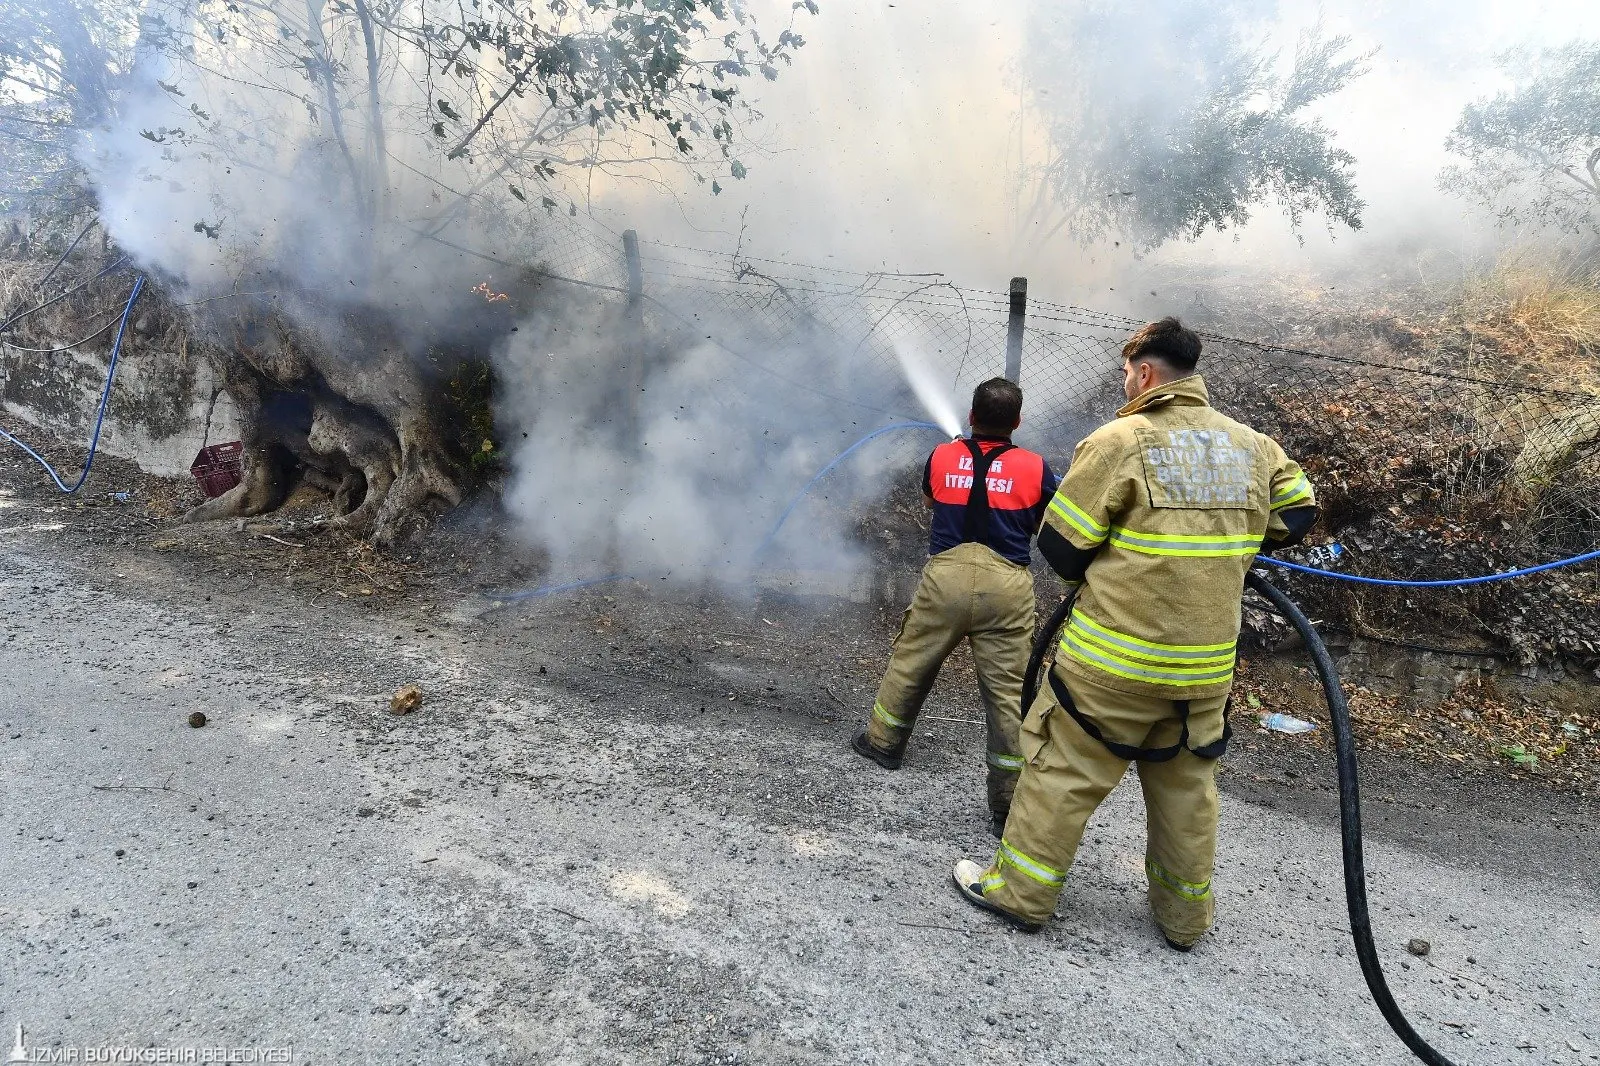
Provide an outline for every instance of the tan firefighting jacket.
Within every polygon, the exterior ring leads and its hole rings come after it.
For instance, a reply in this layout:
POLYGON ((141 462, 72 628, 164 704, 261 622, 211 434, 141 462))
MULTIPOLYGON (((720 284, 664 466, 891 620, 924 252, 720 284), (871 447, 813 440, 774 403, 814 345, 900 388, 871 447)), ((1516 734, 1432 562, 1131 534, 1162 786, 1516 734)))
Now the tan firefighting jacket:
POLYGON ((1204 380, 1196 374, 1150 389, 1119 410, 1117 418, 1081 441, 1044 521, 1080 550, 1100 549, 1089 564, 1057 652, 1057 669, 1124 692, 1176 700, 1195 700, 1227 694, 1232 684, 1244 577, 1266 534, 1287 535, 1280 511, 1314 504, 1313 490, 1301 469, 1274 440, 1210 408, 1204 380))

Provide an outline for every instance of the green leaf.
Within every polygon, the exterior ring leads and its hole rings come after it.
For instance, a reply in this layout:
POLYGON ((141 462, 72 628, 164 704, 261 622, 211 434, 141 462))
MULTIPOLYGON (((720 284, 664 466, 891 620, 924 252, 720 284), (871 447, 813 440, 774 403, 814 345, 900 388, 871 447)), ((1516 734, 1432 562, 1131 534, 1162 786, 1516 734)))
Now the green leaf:
POLYGON ((515 186, 509 186, 509 191, 517 200, 526 202, 527 197, 521 189, 515 186))
POLYGON ((713 180, 711 184, 712 191, 714 195, 720 195, 722 188, 717 180, 713 180))
POLYGON ((734 160, 731 164, 730 171, 732 176, 736 179, 744 179, 747 174, 747 169, 740 161, 734 160))
POLYGON ((1247 704, 1252 709, 1260 709, 1262 705, 1262 701, 1255 694, 1251 693, 1246 695, 1247 704))
POLYGON ((1522 745, 1501 746, 1497 750, 1499 754, 1510 759, 1518 765, 1529 768, 1537 766, 1538 758, 1536 754, 1530 752, 1522 745))

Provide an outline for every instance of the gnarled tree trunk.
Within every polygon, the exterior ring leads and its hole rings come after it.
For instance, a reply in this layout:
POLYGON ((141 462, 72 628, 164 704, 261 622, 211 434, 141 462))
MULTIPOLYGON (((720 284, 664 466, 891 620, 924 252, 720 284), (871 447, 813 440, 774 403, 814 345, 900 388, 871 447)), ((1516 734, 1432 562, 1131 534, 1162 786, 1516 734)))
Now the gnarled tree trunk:
POLYGON ((244 450, 244 480, 232 490, 195 508, 187 517, 192 521, 263 514, 279 507, 298 484, 308 483, 331 494, 337 522, 387 548, 405 538, 433 500, 453 506, 462 500, 466 454, 461 441, 469 416, 447 385, 453 370, 472 357, 471 347, 454 347, 448 353, 412 351, 379 315, 365 308, 333 314, 304 302, 279 302, 206 324, 213 339, 210 354, 239 413, 244 450))

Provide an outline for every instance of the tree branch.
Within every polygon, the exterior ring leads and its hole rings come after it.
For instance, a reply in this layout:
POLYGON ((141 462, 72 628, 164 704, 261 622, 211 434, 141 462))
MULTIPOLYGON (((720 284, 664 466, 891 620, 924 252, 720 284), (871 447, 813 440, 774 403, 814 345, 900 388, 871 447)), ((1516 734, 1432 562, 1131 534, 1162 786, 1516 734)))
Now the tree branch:
POLYGON ((0 114, 0 121, 9 121, 55 129, 72 129, 71 124, 26 118, 19 116, 0 114))
POLYGON ((322 28, 322 0, 305 0, 309 31, 317 58, 318 70, 314 72, 324 87, 325 102, 336 143, 347 166, 358 208, 365 196, 359 166, 346 140, 333 76, 331 52, 322 28))
POLYGON ((386 141, 382 113, 382 100, 379 90, 379 63, 372 19, 366 0, 353 0, 360 23, 366 51, 371 131, 374 141, 373 165, 374 197, 372 222, 374 230, 386 207, 388 194, 386 141))
POLYGON ((27 79, 11 73, 0 74, 0 80, 9 80, 32 90, 70 102, 72 98, 69 93, 33 82, 27 79))
POLYGON ((530 65, 517 74, 504 92, 496 99, 459 143, 448 152, 446 158, 452 160, 459 158, 477 135, 489 122, 497 111, 521 86, 533 69, 530 65))

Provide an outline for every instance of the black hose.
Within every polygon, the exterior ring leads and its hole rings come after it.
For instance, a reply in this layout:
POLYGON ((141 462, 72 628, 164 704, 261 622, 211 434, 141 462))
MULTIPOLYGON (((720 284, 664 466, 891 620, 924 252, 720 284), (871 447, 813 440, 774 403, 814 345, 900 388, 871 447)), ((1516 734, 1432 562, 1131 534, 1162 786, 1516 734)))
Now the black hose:
POLYGON ((72 252, 82 240, 99 221, 98 216, 90 221, 72 242, 68 246, 66 250, 45 276, 35 283, 35 287, 41 287, 48 282, 66 261, 72 252))
MULTIPOLYGON (((1365 981, 1384 1019, 1412 1053, 1429 1066, 1454 1066, 1453 1062, 1431 1046, 1414 1030, 1396 1003, 1384 976, 1373 939, 1366 888, 1358 786, 1358 767, 1348 708, 1332 657, 1310 621, 1297 606, 1258 571, 1250 571, 1245 584, 1266 598, 1298 630, 1319 675, 1335 734, 1341 822, 1341 839, 1345 889, 1352 937, 1365 981)), ((1024 679, 1024 711, 1036 697, 1043 660, 1066 619, 1075 598, 1075 591, 1062 602, 1036 639, 1024 679)))
POLYGON ((1043 661, 1050 647, 1054 644, 1057 634, 1064 624, 1075 600, 1078 586, 1072 586, 1036 638, 1024 675, 1023 688, 1022 713, 1026 715, 1037 695, 1043 661))
POLYGON ((1348 708, 1330 652, 1307 617, 1289 597, 1272 585, 1259 571, 1251 570, 1245 584, 1266 598, 1298 630, 1319 675, 1334 728, 1340 801, 1342 855, 1346 896, 1352 937, 1366 983, 1385 1020, 1415 1056, 1430 1066, 1452 1066, 1451 1061, 1425 1041, 1412 1027, 1393 998, 1384 976, 1373 940, 1366 888, 1358 784, 1358 767, 1348 708))

